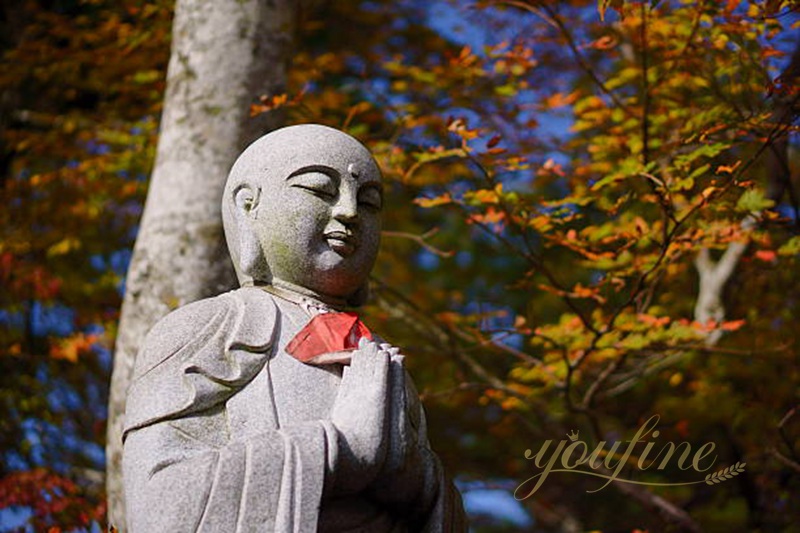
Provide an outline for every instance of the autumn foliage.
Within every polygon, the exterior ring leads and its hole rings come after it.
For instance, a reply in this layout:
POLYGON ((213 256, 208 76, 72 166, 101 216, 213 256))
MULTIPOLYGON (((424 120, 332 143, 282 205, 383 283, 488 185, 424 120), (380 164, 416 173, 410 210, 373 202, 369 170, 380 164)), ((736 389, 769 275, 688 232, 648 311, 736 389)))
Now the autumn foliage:
MULTIPOLYGON (((98 527, 104 528, 103 445, 110 358, 126 268, 146 190, 152 160, 169 40, 171 3, 23 1, 4 3, 0 20, 2 63, 0 70, 0 260, 0 461, 0 508, 15 507, 32 511, 29 521, 37 531, 98 527)), ((0 529, 6 528, 9 515, 2 514, 0 529)))
POLYGON ((87 497, 74 481, 41 468, 31 470, 16 472, 7 476, 0 481, 0 508, 28 509, 32 512, 28 522, 38 531, 46 531, 50 533, 73 530, 77 528, 88 528, 93 523, 102 523, 105 513, 105 504, 95 496, 87 497))

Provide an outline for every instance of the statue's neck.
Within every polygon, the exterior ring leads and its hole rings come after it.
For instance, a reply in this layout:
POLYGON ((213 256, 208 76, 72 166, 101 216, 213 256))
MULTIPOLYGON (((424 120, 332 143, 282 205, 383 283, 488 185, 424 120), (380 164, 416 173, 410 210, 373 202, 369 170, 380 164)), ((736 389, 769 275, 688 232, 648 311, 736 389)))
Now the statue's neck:
POLYGON ((344 298, 338 298, 322 295, 310 289, 292 283, 277 279, 273 279, 270 284, 256 283, 253 285, 278 297, 296 304, 313 314, 335 311, 340 311, 349 306, 344 298))

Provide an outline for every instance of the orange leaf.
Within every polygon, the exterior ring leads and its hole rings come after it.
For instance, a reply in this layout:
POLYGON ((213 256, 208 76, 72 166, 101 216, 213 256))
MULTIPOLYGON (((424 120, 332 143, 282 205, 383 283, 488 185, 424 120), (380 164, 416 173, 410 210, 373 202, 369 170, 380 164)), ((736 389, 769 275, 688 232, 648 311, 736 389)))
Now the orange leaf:
POLYGON ((425 208, 429 208, 437 206, 442 205, 453 203, 453 200, 449 193, 446 193, 440 196, 431 198, 417 198, 412 201, 421 207, 425 208))
POLYGON ((716 173, 719 174, 724 172, 726 173, 733 174, 737 168, 741 165, 741 160, 737 160, 732 166, 721 165, 717 168, 716 173))
POLYGON ((596 301, 601 304, 605 303, 606 299, 599 295, 599 289, 589 287, 585 287, 579 283, 573 288, 571 295, 578 298, 587 298, 592 299, 596 301))
POLYGON ((505 214, 501 211, 499 211, 492 207, 489 207, 485 214, 476 214, 472 215, 468 218, 468 222, 475 222, 487 224, 497 224, 502 222, 505 218, 505 214))
POLYGON ((557 108, 573 104, 577 100, 579 93, 575 91, 569 94, 565 94, 561 92, 556 93, 547 97, 542 101, 542 105, 546 108, 557 108))
POLYGON ((721 323, 721 329, 725 331, 735 331, 741 328, 746 322, 746 320, 742 319, 743 320, 728 321, 721 323))
POLYGON ((559 176, 564 177, 566 173, 564 173, 561 165, 556 163, 552 158, 548 158, 542 166, 543 170, 549 171, 559 176))
POLYGON ((595 41, 589 45, 592 48, 599 50, 605 50, 614 47, 617 43, 615 38, 607 35, 600 38, 595 41))
POLYGON ((652 326, 659 327, 666 325, 670 322, 670 317, 657 317, 647 314, 641 313, 637 315, 638 320, 644 323, 652 326))

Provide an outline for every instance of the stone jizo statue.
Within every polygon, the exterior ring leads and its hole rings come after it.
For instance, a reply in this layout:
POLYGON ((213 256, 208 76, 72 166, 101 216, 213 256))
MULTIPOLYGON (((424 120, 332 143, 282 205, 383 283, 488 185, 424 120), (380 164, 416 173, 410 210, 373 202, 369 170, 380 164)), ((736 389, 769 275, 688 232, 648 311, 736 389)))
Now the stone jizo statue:
POLYGON ((226 183, 222 205, 225 235, 242 288, 182 307, 168 315, 151 330, 139 354, 127 402, 123 463, 129 532, 138 533, 177 532, 359 532, 466 531, 460 498, 428 444, 424 414, 398 349, 379 341, 349 309, 362 304, 367 294, 367 278, 378 253, 383 199, 380 170, 369 152, 352 137, 326 126, 302 125, 277 130, 252 143, 236 161, 226 183))

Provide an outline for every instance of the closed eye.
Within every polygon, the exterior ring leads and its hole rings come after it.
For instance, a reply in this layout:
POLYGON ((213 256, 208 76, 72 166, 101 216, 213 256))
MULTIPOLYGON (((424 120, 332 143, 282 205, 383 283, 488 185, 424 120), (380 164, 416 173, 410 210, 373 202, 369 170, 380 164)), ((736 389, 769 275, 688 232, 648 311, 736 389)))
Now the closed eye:
POLYGON ((302 189, 322 198, 329 199, 335 198, 338 193, 338 188, 336 183, 332 177, 326 173, 314 170, 293 175, 290 178, 290 187, 302 189))
POLYGON ((292 187, 302 189, 311 193, 317 196, 329 199, 335 198, 336 195, 325 188, 321 187, 308 186, 300 184, 293 184, 292 187))
POLYGON ((376 211, 381 211, 383 200, 381 191, 378 187, 368 186, 359 190, 358 197, 358 203, 368 209, 376 211))

